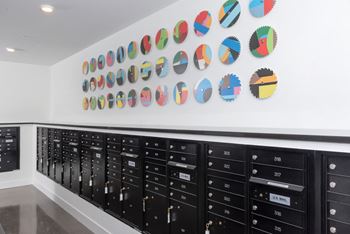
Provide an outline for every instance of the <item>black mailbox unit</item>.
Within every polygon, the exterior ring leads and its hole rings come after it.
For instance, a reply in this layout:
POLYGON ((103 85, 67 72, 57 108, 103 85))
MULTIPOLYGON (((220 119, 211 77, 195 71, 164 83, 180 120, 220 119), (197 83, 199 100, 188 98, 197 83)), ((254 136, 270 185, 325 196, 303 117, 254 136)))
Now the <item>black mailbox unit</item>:
POLYGON ((6 172, 15 170, 19 169, 19 139, 20 141, 19 128, 17 127, 2 127, 4 128, 0 128, 0 172, 6 172))

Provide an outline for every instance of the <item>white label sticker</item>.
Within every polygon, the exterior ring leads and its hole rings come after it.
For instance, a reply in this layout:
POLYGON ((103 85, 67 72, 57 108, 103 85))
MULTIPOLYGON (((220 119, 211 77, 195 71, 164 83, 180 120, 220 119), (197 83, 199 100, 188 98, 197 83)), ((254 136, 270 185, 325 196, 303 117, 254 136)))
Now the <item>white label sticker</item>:
POLYGON ((9 139, 4 141, 7 143, 12 143, 13 141, 13 139, 9 139))
POLYGON ((179 173, 179 178, 187 181, 191 181, 191 176, 188 174, 183 173, 179 173))
POLYGON ((128 161, 128 165, 131 167, 135 167, 136 165, 137 164, 133 161, 128 161))
POLYGON ((283 196, 275 194, 270 193, 270 201, 276 203, 289 206, 291 205, 290 197, 283 196))
POLYGON ((101 158, 101 154, 97 153, 96 155, 97 156, 95 157, 100 159, 101 158))

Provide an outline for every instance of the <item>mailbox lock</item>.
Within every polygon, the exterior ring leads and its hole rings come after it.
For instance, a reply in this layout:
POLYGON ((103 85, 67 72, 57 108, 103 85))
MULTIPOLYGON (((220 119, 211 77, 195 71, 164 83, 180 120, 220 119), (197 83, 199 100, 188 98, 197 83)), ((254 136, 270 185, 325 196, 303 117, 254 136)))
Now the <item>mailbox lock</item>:
POLYGON ((254 205, 253 204, 252 210, 254 211, 258 210, 258 206, 254 205))
POLYGON ((330 230, 331 233, 336 233, 337 231, 338 230, 334 227, 331 227, 330 230))
POLYGON ((256 175, 258 172, 258 170, 254 169, 253 168, 252 174, 256 175))
POLYGON ((213 193, 209 193, 208 196, 211 198, 213 195, 213 193))
POLYGON ((252 159, 255 160, 259 159, 258 158, 258 156, 256 155, 252 155, 252 159))
POLYGON ((212 185, 213 183, 212 179, 211 181, 210 179, 208 182, 209 185, 212 185))
POLYGON ((336 164, 330 164, 329 167, 329 169, 334 170, 336 169, 336 164))
POLYGON ((254 219, 253 222, 252 220, 253 225, 257 225, 258 221, 254 219))
POLYGON ((209 149, 208 152, 208 153, 210 156, 213 152, 213 150, 209 149))
POLYGON ((334 182, 330 182, 330 184, 329 184, 331 188, 335 188, 336 187, 336 183, 334 182))
POLYGON ((331 209, 330 212, 330 214, 334 216, 335 215, 337 211, 335 209, 331 209))
POLYGON ((208 163, 209 167, 210 167, 214 164, 211 162, 208 163))

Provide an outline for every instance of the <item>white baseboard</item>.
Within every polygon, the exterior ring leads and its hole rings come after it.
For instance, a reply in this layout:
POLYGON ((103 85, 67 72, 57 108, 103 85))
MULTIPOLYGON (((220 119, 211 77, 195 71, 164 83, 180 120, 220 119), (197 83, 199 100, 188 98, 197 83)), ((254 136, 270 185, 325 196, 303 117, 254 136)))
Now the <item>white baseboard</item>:
POLYGON ((32 183, 31 179, 27 179, 23 180, 12 180, 4 182, 0 182, 0 189, 4 189, 11 188, 19 187, 29 185, 33 184, 32 183))

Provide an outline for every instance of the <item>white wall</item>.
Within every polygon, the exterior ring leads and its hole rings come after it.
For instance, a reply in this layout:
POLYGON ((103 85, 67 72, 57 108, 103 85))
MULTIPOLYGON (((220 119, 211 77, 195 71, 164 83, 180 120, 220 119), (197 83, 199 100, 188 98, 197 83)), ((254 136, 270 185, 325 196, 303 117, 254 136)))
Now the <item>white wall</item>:
MULTIPOLYGON (((251 17, 248 8, 248 0, 241 0, 242 14, 237 24, 229 29, 223 29, 219 24, 217 18, 219 8, 224 1, 200 0, 183 0, 167 8, 92 46, 53 66, 51 70, 52 84, 51 121, 100 124, 154 126, 172 128, 191 128, 228 130, 256 129, 261 132, 264 128, 277 131, 289 131, 297 129, 307 129, 313 132, 317 129, 334 130, 350 130, 348 118, 350 114, 348 89, 350 82, 348 75, 347 63, 350 52, 347 42, 349 36, 348 23, 350 19, 350 1, 340 0, 331 5, 325 0, 311 0, 277 1, 277 5, 268 16, 258 19, 251 17), (184 75, 178 77, 172 70, 169 76, 161 81, 154 73, 151 81, 145 82, 141 79, 134 85, 128 84, 121 88, 116 85, 111 91, 115 94, 120 90, 127 92, 133 87, 139 91, 145 86, 149 86, 153 90, 160 84, 167 84, 171 91, 178 80, 186 81, 190 88, 191 94, 188 102, 180 107, 173 102, 172 96, 169 104, 161 109, 155 102, 147 109, 140 104, 134 109, 127 107, 121 111, 117 109, 91 112, 82 111, 81 102, 84 94, 81 88, 81 83, 84 77, 81 72, 82 61, 104 54, 111 49, 116 50, 119 45, 127 46, 131 40, 140 41, 144 34, 150 34, 154 38, 157 30, 164 26, 171 32, 179 19, 186 19, 190 26, 189 36, 183 45, 176 45, 172 38, 164 51, 159 51, 155 46, 147 57, 140 53, 134 61, 129 60, 121 66, 116 63, 112 69, 107 68, 101 73, 106 75, 109 70, 116 72, 120 68, 126 69, 132 64, 140 65, 145 60, 155 62, 158 57, 165 55, 171 62, 175 53, 181 49, 186 50, 191 60, 195 49, 201 43, 209 44, 213 50, 214 56, 212 65, 205 71, 197 71, 192 62, 184 75), (263 101, 256 100, 249 92, 249 80, 253 72, 260 67, 271 67, 279 77, 278 90, 271 99, 263 101), (263 59, 254 58, 249 51, 249 39, 254 30, 262 25, 272 25, 278 33, 278 44, 273 54, 263 59), (243 84, 243 92, 236 102, 226 103, 220 99, 217 90, 219 80, 227 73, 235 73, 239 75, 243 84), (222 65, 217 56, 219 45, 224 38, 233 35, 240 39, 243 51, 237 62, 230 66, 222 65), (199 80, 206 77, 212 81, 214 88, 213 96, 209 103, 202 105, 196 103, 192 95, 193 86, 199 80), (209 9, 214 18, 213 25, 208 35, 202 38, 196 37, 193 32, 193 21, 197 14, 204 9, 209 9)), ((105 89, 102 93, 106 94, 111 90, 105 89)))
POLYGON ((47 121, 49 114, 50 94, 49 90, 50 84, 50 72, 49 67, 25 64, 5 62, 0 62, 0 94, 2 98, 1 103, 0 118, 0 122, 6 123, 21 122, 28 122, 47 121))

